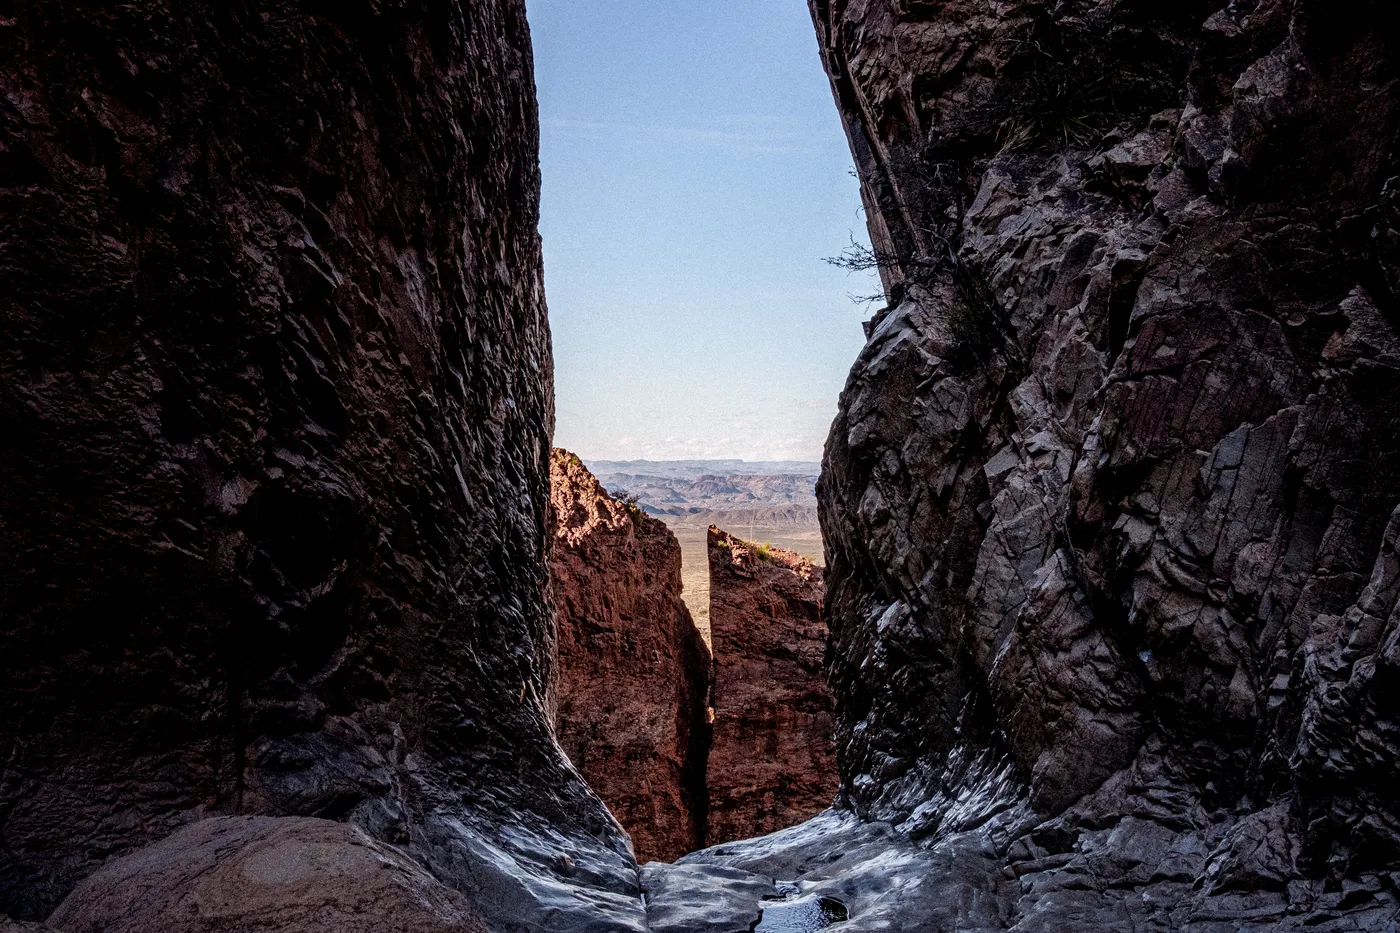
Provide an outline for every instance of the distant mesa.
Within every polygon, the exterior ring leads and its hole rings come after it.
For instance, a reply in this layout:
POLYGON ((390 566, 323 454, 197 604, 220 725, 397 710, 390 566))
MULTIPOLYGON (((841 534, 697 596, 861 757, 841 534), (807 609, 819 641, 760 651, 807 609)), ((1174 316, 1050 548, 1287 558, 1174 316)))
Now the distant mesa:
MULTIPOLYGON (((702 531, 711 524, 735 528, 784 528, 815 532, 819 529, 815 488, 818 475, 817 464, 790 463, 742 464, 746 468, 725 473, 714 472, 715 467, 735 463, 730 461, 684 461, 676 463, 602 463, 594 465, 597 477, 614 495, 634 499, 639 508, 672 524, 697 525, 702 531), (800 467, 786 472, 758 471, 758 467, 800 467)), ((820 547, 811 556, 820 561, 820 547)))
POLYGON ((683 597, 702 633, 709 638, 709 579, 706 534, 709 525, 721 526, 743 536, 770 541, 800 554, 818 564, 824 564, 824 547, 819 524, 815 491, 821 465, 805 461, 684 460, 680 461, 592 461, 588 466, 614 496, 634 501, 639 509, 665 522, 676 536, 682 549, 683 597))
POLYGON ((774 475, 789 474, 818 476, 821 468, 820 462, 796 460, 764 461, 748 461, 740 459, 707 459, 683 460, 630 460, 626 461, 588 460, 588 467, 600 478, 613 474, 643 474, 675 478, 697 478, 703 475, 774 475))

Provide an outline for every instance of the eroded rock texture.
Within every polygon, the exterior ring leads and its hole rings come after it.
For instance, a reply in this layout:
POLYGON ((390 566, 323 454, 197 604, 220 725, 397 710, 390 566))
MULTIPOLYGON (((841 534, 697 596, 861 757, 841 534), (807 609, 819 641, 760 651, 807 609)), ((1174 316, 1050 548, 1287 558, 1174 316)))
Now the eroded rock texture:
POLYGON ((898 929, 1137 930, 1393 929, 1396 869, 1400 867, 1398 806, 1400 590, 1400 381, 1396 33, 1379 1, 1339 7, 1310 0, 1157 4, 1106 0, 1000 3, 812 0, 824 55, 856 156, 890 308, 877 314, 843 396, 819 490, 826 543, 843 802, 864 817, 888 821, 935 853, 969 848, 980 856, 952 860, 944 913, 898 929))
POLYGON ((551 366, 537 230, 537 124, 528 33, 522 0, 103 4, 10 0, 0 6, 0 612, 0 912, 37 920, 104 859, 150 843, 202 814, 251 813, 345 819, 404 849, 480 904, 487 921, 532 930, 576 916, 636 918, 635 870, 620 831, 552 742, 546 704, 554 628, 545 593, 551 366))
POLYGON ((369 838, 362 830, 341 823, 307 818, 223 817, 196 822, 156 844, 112 861, 79 884, 45 925, 57 933, 227 933, 252 929, 274 933, 314 933, 325 930, 370 933, 391 929, 414 933, 485 933, 486 929, 466 897, 442 884, 400 851, 369 838))
POLYGON ((743 541, 711 525, 708 534, 712 647, 715 667, 713 736, 708 765, 709 816, 706 840, 711 845, 767 833, 796 824, 830 806, 837 789, 833 705, 822 668, 828 630, 823 615, 824 590, 821 569, 796 553, 743 541))
POLYGON ((675 537, 662 522, 612 497, 574 454, 556 448, 551 456, 551 499, 553 538, 550 567, 556 610, 558 651, 555 720, 559 741, 575 764, 631 836, 638 861, 671 861, 702 845, 705 821, 705 764, 709 741, 708 710, 711 655, 681 598, 681 549, 675 537))

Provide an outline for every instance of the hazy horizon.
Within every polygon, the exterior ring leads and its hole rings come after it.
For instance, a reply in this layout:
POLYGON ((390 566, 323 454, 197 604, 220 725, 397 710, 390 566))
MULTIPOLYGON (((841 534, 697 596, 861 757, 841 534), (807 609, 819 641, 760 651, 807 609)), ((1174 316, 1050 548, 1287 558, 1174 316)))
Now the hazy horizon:
POLYGON ((752 460, 744 458, 704 457, 642 458, 615 459, 586 457, 579 455, 587 463, 614 465, 661 465, 687 463, 706 464, 741 464, 749 466, 820 466, 822 459, 790 458, 775 460, 752 460))
POLYGON ((805 4, 798 0, 676 0, 663 6, 634 0, 530 0, 541 108, 543 197, 541 228, 556 361, 557 443, 587 460, 688 459, 819 460, 840 388, 864 340, 860 323, 867 314, 848 295, 873 291, 873 284, 822 262, 865 234, 857 182, 805 4))

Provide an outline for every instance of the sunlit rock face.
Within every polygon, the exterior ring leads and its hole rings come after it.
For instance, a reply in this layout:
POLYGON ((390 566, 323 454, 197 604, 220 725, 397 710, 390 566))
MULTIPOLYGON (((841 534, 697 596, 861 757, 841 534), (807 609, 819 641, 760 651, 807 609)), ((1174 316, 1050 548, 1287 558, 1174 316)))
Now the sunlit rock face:
POLYGON ((821 567, 792 552, 743 540, 712 526, 708 533, 711 641, 715 658, 714 723, 708 770, 709 814, 706 840, 710 845, 758 835, 791 826, 829 807, 838 784, 835 763, 833 704, 822 669, 827 633, 823 612, 824 592, 821 567))
POLYGON ((426 866, 437 880, 471 899, 492 929, 635 928, 641 923, 634 864, 621 831, 555 745, 546 708, 554 637, 546 565, 551 366, 538 234, 537 121, 525 4, 519 0, 345 3, 209 2, 98 4, 21 0, 0 5, 0 656, 0 914, 39 920, 97 866, 208 814, 269 814, 346 820, 426 866))
POLYGON ((612 497, 574 454, 556 449, 551 456, 551 506, 553 537, 550 567, 556 614, 558 652, 555 715, 558 739, 570 758, 630 835, 639 861, 671 861, 702 845, 705 815, 705 765, 709 741, 708 710, 711 655, 681 598, 681 549, 675 537, 662 522, 612 497))
POLYGON ((825 539, 842 804, 932 852, 979 852, 953 864, 937 922, 897 921, 891 929, 1144 930, 1389 929, 1397 906, 1389 873, 1400 867, 1397 784, 1400 599, 1400 242, 1396 33, 1379 1, 1338 8, 1309 0, 1232 3, 1015 3, 812 0, 814 20, 857 164, 890 306, 874 316, 833 425, 819 491, 825 539))

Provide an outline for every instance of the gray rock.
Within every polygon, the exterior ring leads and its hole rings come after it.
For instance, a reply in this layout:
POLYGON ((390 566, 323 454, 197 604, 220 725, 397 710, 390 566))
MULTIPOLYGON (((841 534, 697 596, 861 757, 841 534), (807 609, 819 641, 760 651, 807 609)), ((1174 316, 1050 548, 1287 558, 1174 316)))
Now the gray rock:
POLYGON ((253 928, 281 933, 303 933, 331 929, 357 933, 372 933, 390 928, 411 933, 485 933, 486 928, 466 897, 441 884, 402 852, 373 840, 353 826, 306 818, 226 817, 197 822, 152 846, 111 862, 82 882, 48 920, 47 927, 59 933, 222 933, 253 928))
POLYGON ((1397 43, 1374 2, 1341 16, 1308 0, 1149 7, 1092 0, 1061 5, 813 1, 811 5, 836 98, 849 131, 891 306, 877 315, 842 397, 818 490, 826 539, 843 806, 931 850, 956 843, 983 851, 1001 887, 957 879, 948 904, 989 899, 998 907, 892 929, 1138 930, 1387 929, 1396 922, 1391 873, 1400 868, 1399 801, 1389 779, 1400 760, 1391 692, 1397 581, 1393 512, 1400 501, 1400 366, 1393 220, 1400 91, 1392 66, 1397 43), (956 797, 1000 801, 1001 829, 949 823, 956 797))
POLYGON ((762 899, 775 895, 774 879, 736 868, 707 864, 697 866, 653 862, 643 866, 640 876, 646 905, 648 929, 655 933, 749 933, 760 920, 762 899))
POLYGON ((850 814, 830 811, 799 826, 754 840, 732 843, 688 855, 672 866, 651 864, 644 869, 642 878, 653 930, 712 930, 717 933, 752 929, 765 905, 773 905, 780 896, 778 885, 803 897, 829 897, 845 905, 850 919, 835 928, 852 933, 870 930, 1000 930, 1000 901, 1014 887, 979 840, 964 836, 923 847, 881 823, 865 823, 850 814), (731 918, 704 926, 703 917, 731 918))
POLYGON ((537 931, 584 912, 593 926, 642 924, 635 864, 619 827, 557 748, 546 711, 554 626, 545 588, 547 466, 554 402, 538 232, 538 128, 528 30, 523 0, 313 3, 154 2, 113 6, 24 0, 0 8, 0 636, 0 913, 39 921, 103 862, 156 842, 190 821, 219 813, 317 817, 352 823, 431 868, 445 885, 481 898, 493 928, 537 931))

